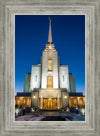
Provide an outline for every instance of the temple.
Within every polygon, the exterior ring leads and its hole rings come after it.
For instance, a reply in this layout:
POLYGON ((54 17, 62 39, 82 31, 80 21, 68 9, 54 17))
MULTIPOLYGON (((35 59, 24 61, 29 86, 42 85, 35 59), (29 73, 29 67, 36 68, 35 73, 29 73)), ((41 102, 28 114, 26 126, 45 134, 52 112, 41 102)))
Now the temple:
POLYGON ((55 45, 53 44, 52 37, 51 24, 51 20, 49 17, 49 28, 48 41, 42 54, 41 60, 41 64, 37 65, 32 65, 31 71, 32 72, 25 75, 24 90, 24 92, 17 93, 17 94, 15 98, 15 105, 18 107, 30 107, 34 109, 46 109, 53 110, 66 109, 70 107, 85 107, 85 98, 81 92, 79 93, 76 92, 75 79, 74 75, 71 73, 69 73, 69 69, 68 65, 60 65, 59 62, 59 58, 57 50, 55 49, 55 45))

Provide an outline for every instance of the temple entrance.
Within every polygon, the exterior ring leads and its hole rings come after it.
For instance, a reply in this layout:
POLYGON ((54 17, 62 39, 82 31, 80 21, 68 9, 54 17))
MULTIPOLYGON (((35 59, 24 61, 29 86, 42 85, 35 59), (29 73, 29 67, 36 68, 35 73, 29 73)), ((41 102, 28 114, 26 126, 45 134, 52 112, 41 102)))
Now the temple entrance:
POLYGON ((43 109, 57 109, 57 99, 55 98, 50 99, 52 98, 44 98, 43 101, 43 109))
MULTIPOLYGON (((42 109, 53 110, 59 109, 58 108, 58 102, 57 98, 43 98, 43 102, 42 100, 43 104, 42 102, 43 106, 42 109)), ((59 102, 59 108, 63 107, 62 106, 62 102, 60 97, 59 102)), ((41 108, 40 109, 41 105, 41 99, 39 97, 39 106, 38 104, 39 108, 40 110, 41 108)))

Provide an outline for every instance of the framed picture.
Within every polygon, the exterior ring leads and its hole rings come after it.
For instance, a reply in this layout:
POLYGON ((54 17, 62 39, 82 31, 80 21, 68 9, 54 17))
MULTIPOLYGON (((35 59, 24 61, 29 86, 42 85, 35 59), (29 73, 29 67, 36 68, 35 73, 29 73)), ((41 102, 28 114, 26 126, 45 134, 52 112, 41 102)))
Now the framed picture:
MULTIPOLYGON (((99 113, 99 96, 100 98, 99 90, 100 72, 99 68, 100 64, 99 60, 100 54, 99 37, 100 33, 99 28, 99 9, 100 11, 99 1, 89 1, 91 2, 83 1, 77 1, 70 0, 72 1, 39 1, 39 3, 35 1, 1 1, 1 36, 0 34, 1 42, 0 48, 1 54, 1 63, 0 67, 1 71, 1 93, 0 97, 1 101, 1 111, 0 109, 1 114, 0 119, 1 119, 0 124, 1 126, 0 131, 1 135, 60 135, 86 135, 84 136, 93 135, 100 135, 99 126, 100 128, 99 113), (18 27, 16 30, 17 23, 21 24, 20 20, 17 19, 23 16, 24 17, 29 16, 35 18, 40 16, 49 18, 49 33, 45 34, 48 38, 47 45, 43 47, 45 52, 51 49, 56 52, 56 48, 57 46, 55 42, 55 48, 53 44, 52 37, 53 33, 51 34, 53 18, 57 16, 60 19, 59 17, 67 16, 72 17, 80 17, 80 16, 84 18, 84 24, 82 21, 80 26, 77 18, 76 21, 76 25, 81 27, 83 33, 82 23, 83 23, 85 27, 84 34, 85 34, 84 38, 82 37, 85 41, 83 51, 84 49, 85 54, 84 58, 85 62, 85 72, 82 73, 85 74, 85 87, 84 91, 85 99, 85 119, 76 121, 76 120, 71 121, 57 120, 49 121, 51 120, 38 121, 34 121, 30 120, 26 121, 25 120, 21 121, 21 120, 18 121, 15 119, 16 115, 16 110, 15 108, 17 96, 21 97, 21 93, 25 95, 25 85, 23 90, 18 94, 17 93, 15 98, 15 92, 16 80, 17 74, 21 75, 20 67, 18 68, 20 73, 16 72, 16 67, 18 59, 20 56, 21 50, 18 55, 18 46, 16 47, 17 43, 16 35, 19 35, 20 38, 26 33, 29 32, 26 29, 24 34, 22 33, 20 28, 17 34, 18 27)), ((53 65, 52 57, 52 53, 48 53, 47 69, 49 71, 45 77, 41 81, 41 86, 43 87, 38 87, 31 84, 28 93, 31 92, 31 110, 37 110, 36 103, 38 96, 38 101, 40 101, 40 105, 38 102, 38 107, 42 110, 49 108, 55 108, 57 110, 62 109, 67 111, 70 107, 66 104, 67 99, 69 105, 69 100, 71 96, 71 87, 58 85, 61 87, 57 87, 57 77, 55 78, 56 75, 51 77, 53 65), (53 93, 50 95, 49 91, 53 89, 50 88, 54 88, 56 97, 50 97, 53 93), (53 98, 57 101, 54 107, 49 105, 54 102, 53 98), (48 102, 49 107, 44 103, 44 100, 48 102), (59 88, 65 88, 60 90, 61 94, 60 97, 59 88), (49 92, 44 94, 44 90, 49 92), (44 95, 49 94, 48 98, 44 95), (54 83, 54 78, 56 80, 56 84, 54 83), (45 80, 47 81, 46 86, 45 85, 45 80), (67 93, 65 93, 65 89, 67 89, 67 93), (36 89, 40 88, 40 90, 36 89)), ((65 80, 68 82, 67 78, 72 76, 67 72, 68 76, 66 77, 64 72, 59 79, 61 84, 65 80)), ((33 74, 35 76, 31 76, 31 83, 33 79, 35 81, 39 80, 38 74, 33 74)), ((78 28, 77 31, 72 31, 77 39, 78 28)), ((19 47, 22 51, 23 57, 25 54, 23 47, 19 47)), ((23 108, 27 106, 23 106, 23 99, 22 104, 17 105, 17 109, 19 105, 23 108)), ((78 42, 82 40, 79 35, 78 42)), ((31 75, 35 70, 32 66, 33 71, 31 71, 31 75)), ((75 19, 73 19, 73 23, 71 23, 75 25, 75 19)), ((27 21, 27 18, 25 23, 23 21, 23 27, 27 21)), ((43 44, 46 44, 46 41, 43 40, 43 44)), ((63 65, 60 65, 59 69, 63 67, 63 65)), ((41 59, 42 65, 43 66, 43 59, 41 59)), ((67 66, 65 71, 69 70, 67 66)), ((65 20, 61 18, 62 22, 65 20)), ((67 25, 66 20, 64 23, 67 25)), ((69 82, 67 85, 70 85, 70 81, 69 82)), ((38 35, 39 39, 41 37, 38 35)), ((40 68, 40 65, 37 66, 40 68)), ((43 23, 43 19, 41 22, 43 23)), ((56 59, 56 55, 54 58, 56 59)), ((74 89, 75 92, 75 86, 74 89)))
POLYGON ((15 15, 15 76, 15 94, 16 92, 15 99, 15 120, 18 121, 46 121, 85 121, 85 15, 15 15), (44 40, 46 41, 46 45, 45 44, 44 40), (46 46, 43 47, 42 44, 46 46))

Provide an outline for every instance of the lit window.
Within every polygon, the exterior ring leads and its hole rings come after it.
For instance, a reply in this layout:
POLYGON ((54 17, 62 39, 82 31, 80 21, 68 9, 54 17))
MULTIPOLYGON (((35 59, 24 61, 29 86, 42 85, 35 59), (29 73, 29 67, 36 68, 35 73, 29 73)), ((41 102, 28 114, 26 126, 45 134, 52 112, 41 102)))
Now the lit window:
POLYGON ((51 60, 51 51, 49 51, 49 60, 51 60))
POLYGON ((48 62, 48 70, 52 70, 52 61, 50 59, 48 62))
POLYGON ((48 76, 47 79, 47 88, 53 88, 53 76, 48 76))

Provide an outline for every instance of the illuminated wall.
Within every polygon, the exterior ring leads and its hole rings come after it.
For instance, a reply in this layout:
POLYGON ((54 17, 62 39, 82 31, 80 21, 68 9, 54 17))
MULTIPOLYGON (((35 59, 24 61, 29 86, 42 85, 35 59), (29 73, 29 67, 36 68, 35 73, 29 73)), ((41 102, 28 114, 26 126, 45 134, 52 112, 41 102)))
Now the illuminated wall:
POLYGON ((59 68, 59 72, 60 84, 60 88, 66 88, 69 93, 69 73, 68 66, 64 65, 60 65, 59 68))
MULTIPOLYGON (((69 97, 69 107, 71 108, 84 107, 85 107, 85 97, 84 96, 82 97, 69 97)), ((31 107, 31 97, 15 97, 15 106, 18 107, 31 107)), ((66 99, 65 97, 62 101, 63 106, 64 104, 63 105, 64 101, 66 101, 66 99)), ((62 96, 62 99, 64 96, 68 96, 66 95, 62 96)), ((35 101, 39 101, 35 98, 37 98, 39 97, 34 98, 37 100, 35 101)), ((36 95, 36 94, 35 93, 35 95, 36 95)), ((67 98, 67 100, 68 100, 68 99, 67 98)), ((67 103, 68 103, 68 102, 67 101, 67 103)), ((65 103, 65 105, 66 105, 66 104, 65 103)))
POLYGON ((33 65, 32 64, 31 77, 31 90, 32 92, 34 88, 40 88, 41 76, 41 65, 35 65, 37 66, 33 65))
POLYGON ((27 107, 31 107, 31 97, 17 97, 16 95, 15 100, 15 107, 24 107, 22 108, 27 107))
POLYGON ((69 106, 70 108, 73 107, 71 108, 81 107, 85 107, 85 96, 81 97, 69 97, 69 106))
POLYGON ((58 75, 59 69, 59 61, 58 57, 59 59, 57 51, 55 49, 53 44, 51 44, 51 46, 47 44, 45 50, 44 49, 41 59, 42 57, 41 61, 42 59, 41 65, 42 63, 42 76, 41 74, 42 78, 41 83, 41 88, 47 88, 47 75, 49 75, 53 76, 53 88, 59 88, 59 73, 58 75), (48 48, 52 47, 51 48, 51 49, 48 48))

